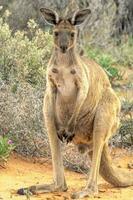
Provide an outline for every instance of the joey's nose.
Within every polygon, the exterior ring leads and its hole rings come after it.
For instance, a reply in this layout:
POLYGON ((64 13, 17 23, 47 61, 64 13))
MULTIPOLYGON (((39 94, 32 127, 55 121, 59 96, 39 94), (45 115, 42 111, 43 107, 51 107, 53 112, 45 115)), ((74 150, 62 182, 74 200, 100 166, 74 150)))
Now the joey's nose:
POLYGON ((63 45, 61 46, 60 47, 62 52, 65 53, 67 50, 67 46, 63 45))

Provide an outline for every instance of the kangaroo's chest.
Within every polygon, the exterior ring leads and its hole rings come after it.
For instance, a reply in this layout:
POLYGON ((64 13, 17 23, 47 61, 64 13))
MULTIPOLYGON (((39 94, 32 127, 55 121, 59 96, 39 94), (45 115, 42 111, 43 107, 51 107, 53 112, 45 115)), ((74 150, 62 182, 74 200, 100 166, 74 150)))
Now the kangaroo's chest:
POLYGON ((76 102, 78 90, 77 84, 78 72, 73 66, 68 66, 70 67, 51 67, 48 74, 51 80, 55 86, 56 88, 56 92, 55 107, 55 111, 56 121, 58 125, 62 125, 63 126, 67 123, 71 116, 74 111, 75 104, 76 102))
POLYGON ((72 96, 73 98, 66 101, 61 97, 59 93, 57 93, 55 104, 55 113, 56 123, 59 129, 61 127, 59 126, 64 127, 66 126, 74 111, 75 102, 76 100, 76 96, 74 99, 74 95, 72 96))

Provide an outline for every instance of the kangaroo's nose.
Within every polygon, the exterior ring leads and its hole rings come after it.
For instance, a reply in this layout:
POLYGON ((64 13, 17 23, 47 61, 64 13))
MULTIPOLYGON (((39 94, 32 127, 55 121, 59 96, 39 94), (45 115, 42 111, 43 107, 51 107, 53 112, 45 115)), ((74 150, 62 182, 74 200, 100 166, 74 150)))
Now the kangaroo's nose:
POLYGON ((64 45, 60 46, 60 47, 63 53, 65 53, 67 49, 67 46, 64 45))

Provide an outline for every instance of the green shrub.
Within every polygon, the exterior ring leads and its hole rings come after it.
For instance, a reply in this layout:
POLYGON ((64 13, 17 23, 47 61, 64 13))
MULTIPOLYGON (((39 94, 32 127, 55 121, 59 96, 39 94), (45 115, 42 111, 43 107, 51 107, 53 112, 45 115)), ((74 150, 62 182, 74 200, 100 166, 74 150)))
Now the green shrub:
POLYGON ((129 37, 126 42, 123 41, 120 45, 112 49, 114 50, 111 52, 112 54, 116 59, 119 64, 125 66, 129 67, 133 67, 133 38, 131 37, 129 37))
POLYGON ((33 86, 39 85, 45 83, 45 76, 46 64, 49 58, 51 52, 52 42, 52 36, 47 32, 44 33, 41 29, 39 29, 37 24, 32 20, 29 21, 28 26, 29 30, 28 33, 23 31, 22 32, 18 31, 13 34, 8 25, 1 17, 0 19, 0 47, 1 45, 0 52, 0 79, 13 84, 13 91, 15 92, 16 91, 18 82, 23 81, 21 82, 25 81, 29 83, 33 86))
POLYGON ((117 68, 113 67, 113 63, 114 64, 112 59, 108 55, 104 55, 104 54, 100 56, 99 55, 98 62, 104 69, 108 75, 110 79, 110 80, 119 79, 121 78, 120 74, 117 68))
POLYGON ((116 60, 110 55, 109 54, 105 54, 103 50, 98 49, 89 47, 87 47, 85 48, 86 54, 89 58, 90 58, 94 60, 101 66, 102 66, 108 75, 111 81, 113 81, 115 78, 115 80, 120 79, 122 78, 117 68, 114 67, 115 63, 116 65, 116 60))
POLYGON ((117 45, 113 43, 116 41, 114 41, 105 49, 101 49, 97 47, 85 47, 86 52, 87 56, 88 56, 100 64, 104 67, 110 65, 110 67, 112 67, 116 65, 116 64, 119 65, 127 67, 133 67, 133 37, 129 37, 125 40, 122 40, 121 44, 117 45))
POLYGON ((4 136, 0 136, 0 164, 2 164, 6 162, 7 162, 7 160, 9 157, 11 153, 15 148, 15 146, 12 141, 12 140, 9 139, 8 136, 2 135, 4 136))

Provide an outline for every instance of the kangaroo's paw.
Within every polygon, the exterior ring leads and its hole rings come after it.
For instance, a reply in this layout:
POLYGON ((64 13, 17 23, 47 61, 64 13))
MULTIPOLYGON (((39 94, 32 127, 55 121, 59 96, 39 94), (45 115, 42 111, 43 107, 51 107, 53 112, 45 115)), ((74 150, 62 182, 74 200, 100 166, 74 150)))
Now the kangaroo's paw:
POLYGON ((98 194, 98 190, 95 190, 91 188, 87 188, 89 189, 85 189, 79 192, 76 192, 71 195, 71 198, 74 199, 81 199, 87 197, 94 197, 98 194))
POLYGON ((25 195, 29 193, 33 195, 40 193, 47 193, 59 191, 64 192, 62 191, 67 191, 67 186, 55 186, 55 184, 46 184, 42 185, 31 186, 28 188, 24 188, 18 189, 17 194, 21 195, 25 195))
POLYGON ((75 134, 67 131, 63 136, 63 141, 64 143, 68 143, 71 142, 75 135, 75 134))
POLYGON ((63 143, 67 143, 71 142, 74 136, 75 136, 73 132, 71 132, 66 129, 62 129, 64 128, 60 129, 57 133, 59 138, 63 143))

